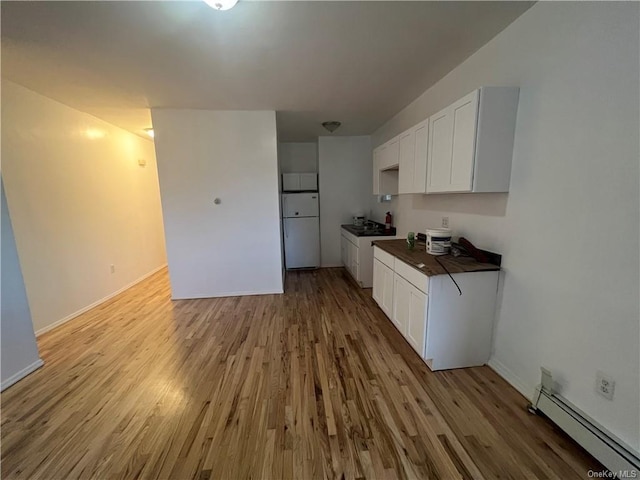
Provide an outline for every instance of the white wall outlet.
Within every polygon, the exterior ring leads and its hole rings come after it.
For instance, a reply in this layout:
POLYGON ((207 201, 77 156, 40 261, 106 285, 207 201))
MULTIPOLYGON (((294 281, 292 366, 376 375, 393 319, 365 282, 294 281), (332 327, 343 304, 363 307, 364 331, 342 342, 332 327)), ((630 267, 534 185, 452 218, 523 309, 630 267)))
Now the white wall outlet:
POLYGON ((442 217, 442 228, 448 228, 449 226, 449 217, 442 217))
POLYGON ((115 265, 111 264, 110 267, 110 271, 112 274, 115 273, 115 265))
POLYGON ((611 400, 613 399, 615 386, 615 380, 610 376, 600 371, 596 371, 596 392, 608 399, 611 400))

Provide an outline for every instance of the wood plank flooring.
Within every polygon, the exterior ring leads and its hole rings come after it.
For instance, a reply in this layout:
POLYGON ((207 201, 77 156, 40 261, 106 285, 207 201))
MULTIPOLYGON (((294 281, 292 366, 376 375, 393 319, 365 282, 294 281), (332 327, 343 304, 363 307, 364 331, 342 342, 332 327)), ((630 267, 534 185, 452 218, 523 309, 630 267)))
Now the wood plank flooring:
POLYGON ((45 367, 2 393, 2 478, 67 479, 71 478, 252 479, 380 478, 487 479, 557 479, 586 478, 589 468, 603 468, 546 420, 525 413, 526 400, 487 367, 431 373, 371 299, 370 290, 356 289, 342 269, 325 269, 287 274, 287 294, 171 302, 166 270, 42 337, 38 341, 45 367))

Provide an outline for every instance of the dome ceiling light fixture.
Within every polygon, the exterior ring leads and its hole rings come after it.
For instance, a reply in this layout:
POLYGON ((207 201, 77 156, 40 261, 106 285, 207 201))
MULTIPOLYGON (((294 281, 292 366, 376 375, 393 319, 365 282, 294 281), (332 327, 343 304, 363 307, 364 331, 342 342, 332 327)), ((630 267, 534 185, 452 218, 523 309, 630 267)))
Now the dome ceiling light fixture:
POLYGON ((322 125, 325 129, 331 133, 332 133, 336 130, 341 126, 341 122, 337 121, 326 121, 322 123, 322 125))
POLYGON ((154 132, 153 128, 145 128, 144 130, 147 135, 152 138, 154 138, 154 132))
POLYGON ((228 10, 232 8, 237 4, 238 0, 204 0, 207 4, 216 10, 223 11, 228 10))

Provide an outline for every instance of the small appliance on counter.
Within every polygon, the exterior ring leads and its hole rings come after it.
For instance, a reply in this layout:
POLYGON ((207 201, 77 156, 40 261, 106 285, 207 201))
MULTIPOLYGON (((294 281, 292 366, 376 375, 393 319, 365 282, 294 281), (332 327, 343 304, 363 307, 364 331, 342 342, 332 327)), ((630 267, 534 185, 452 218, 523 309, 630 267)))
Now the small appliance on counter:
POLYGON ((426 229, 426 252, 432 255, 445 255, 449 253, 451 248, 451 241, 452 233, 450 229, 440 228, 434 228, 432 229, 426 229))
POLYGON ((353 216, 353 225, 357 227, 361 227, 365 225, 366 219, 366 217, 365 216, 361 214, 358 214, 353 216))

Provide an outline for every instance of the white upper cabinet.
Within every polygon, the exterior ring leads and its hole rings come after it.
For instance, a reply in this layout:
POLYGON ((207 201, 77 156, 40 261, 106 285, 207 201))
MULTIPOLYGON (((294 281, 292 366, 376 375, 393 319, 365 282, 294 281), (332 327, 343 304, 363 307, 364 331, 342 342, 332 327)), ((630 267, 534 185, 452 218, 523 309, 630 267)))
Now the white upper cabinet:
POLYGON ((399 194, 408 193, 413 193, 414 160, 415 152, 415 131, 411 129, 400 135, 399 142, 399 175, 398 192, 399 194))
POLYGON ((318 187, 317 174, 315 173, 300 173, 300 190, 307 191, 317 191, 318 187))
POLYGON ((429 123, 427 119, 414 127, 414 164, 413 191, 410 193, 425 193, 426 191, 428 156, 428 139, 429 123))
POLYGON ((375 196, 381 194, 380 189, 380 159, 384 147, 379 147, 373 150, 373 191, 372 191, 375 196))
POLYGON ((283 191, 300 191, 300 174, 292 174, 286 173, 282 175, 282 187, 283 191))
POLYGON ((438 187, 444 190, 450 183, 450 173, 452 146, 453 128, 453 120, 448 108, 432 116, 429 120, 428 170, 426 191, 431 192, 438 191, 438 187))
POLYGON ((398 194, 398 189, 399 137, 396 138, 373 150, 373 195, 394 195, 398 194))
POLYGON ((474 91, 422 122, 416 125, 374 150, 373 194, 449 193, 460 192, 508 192, 509 188, 519 91, 519 87, 483 87, 474 91))
POLYGON ((282 190, 286 192, 295 191, 317 191, 318 187, 317 177, 317 173, 284 173, 282 176, 282 190))
POLYGON ((429 151, 428 162, 429 166, 427 190, 428 193, 442 192, 468 192, 472 189, 473 159, 478 101, 478 91, 476 90, 440 112, 431 117, 429 131, 429 151))
POLYGON ((426 193, 427 150, 428 140, 428 119, 406 131, 399 136, 399 174, 398 193, 426 193))
POLYGON ((400 135, 392 139, 383 146, 383 152, 380 158, 379 170, 385 170, 392 169, 399 166, 399 143, 400 135))
POLYGON ((509 186, 519 91, 518 87, 484 87, 472 92, 448 107, 429 118, 427 193, 480 192, 508 192, 509 186))
POLYGON ((478 90, 456 102, 452 107, 453 123, 453 134, 451 164, 451 180, 450 191, 468 191, 472 188, 475 140, 478 103, 478 90))

